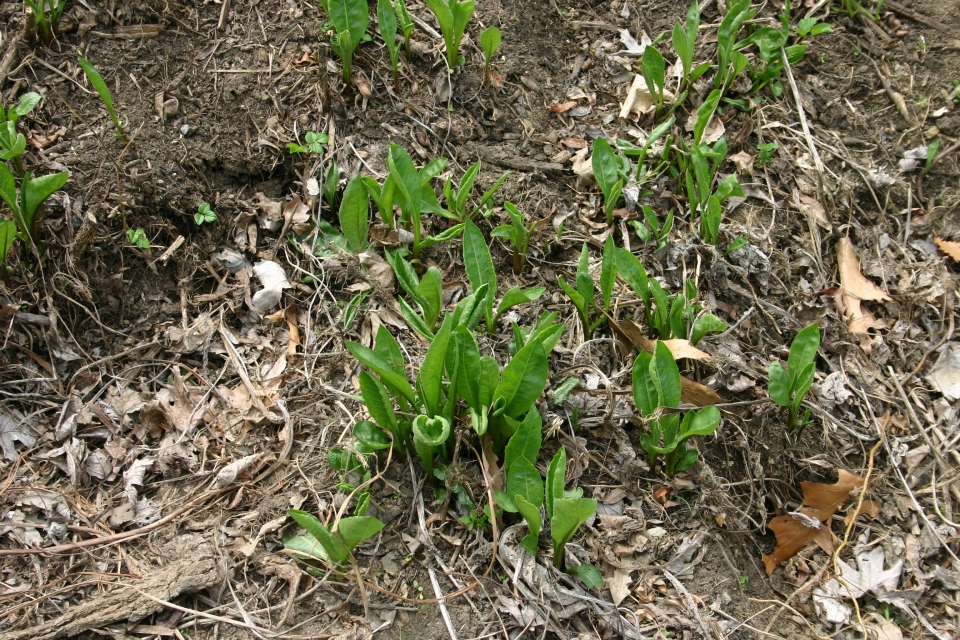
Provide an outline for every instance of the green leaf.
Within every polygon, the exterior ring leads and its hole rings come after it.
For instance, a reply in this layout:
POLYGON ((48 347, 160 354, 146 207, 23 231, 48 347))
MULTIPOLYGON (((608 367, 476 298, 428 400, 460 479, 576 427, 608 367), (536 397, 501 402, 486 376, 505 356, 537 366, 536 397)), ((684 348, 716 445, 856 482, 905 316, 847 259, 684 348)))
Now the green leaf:
POLYGON ((427 324, 426 320, 413 309, 402 297, 398 299, 402 315, 412 329, 431 342, 435 334, 427 324))
POLYGON ((520 494, 515 497, 515 506, 524 518, 527 523, 529 534, 522 539, 521 544, 531 555, 536 556, 538 538, 542 527, 542 518, 540 512, 539 505, 534 505, 529 502, 520 494))
POLYGON ((377 534, 384 526, 377 518, 370 516, 355 516, 341 519, 337 528, 337 535, 345 546, 351 551, 359 544, 377 534))
MULTIPOLYGON (((345 69, 350 65, 354 51, 366 32, 369 18, 369 8, 366 0, 328 0, 328 7, 331 19, 336 29, 338 37, 340 52, 343 58, 345 69)), ((349 80, 349 75, 345 75, 345 80, 349 80)))
MULTIPOLYGON (((492 308, 497 282, 496 272, 490 255, 489 249, 481 231, 472 221, 468 220, 464 222, 463 241, 463 256, 465 268, 471 288, 475 291, 485 284, 489 287, 485 304, 485 315, 492 324, 492 308)), ((488 327, 489 331, 494 328, 488 327)))
POLYGON ((598 137, 594 142, 591 163, 595 178, 607 202, 611 197, 615 185, 620 178, 619 173, 620 164, 614 151, 609 143, 602 137, 598 137))
POLYGON ((494 401, 504 400, 502 414, 514 418, 526 413, 543 391, 549 374, 546 354, 540 342, 533 342, 521 349, 502 371, 500 382, 494 394, 494 401))
POLYGON ((423 310, 427 324, 432 329, 435 325, 443 306, 442 297, 442 275, 439 269, 432 265, 425 273, 418 287, 418 292, 426 305, 423 310))
POLYGON ((479 373, 481 368, 479 349, 473 333, 464 326, 460 326, 453 333, 454 347, 458 352, 458 365, 459 369, 458 376, 459 381, 458 388, 468 406, 473 409, 479 411, 481 407, 480 398, 480 387, 482 383, 479 373))
POLYGON ((326 527, 313 515, 299 510, 289 509, 287 514, 311 534, 323 548, 329 560, 338 565, 346 562, 349 556, 349 551, 339 539, 334 538, 326 527))
POLYGON ((714 406, 709 406, 697 411, 690 411, 685 415, 681 426, 679 443, 693 436, 705 436, 713 434, 718 427, 721 419, 721 415, 718 409, 714 406))
POLYGON ((571 568, 567 572, 572 574, 577 575, 588 589, 599 588, 605 584, 601 573, 594 565, 587 563, 583 563, 571 568))
POLYGON ((539 505, 543 503, 544 495, 543 481, 536 467, 529 461, 524 458, 519 458, 508 468, 507 479, 507 494, 512 497, 515 505, 518 496, 524 499, 532 505, 539 505))
POLYGON ((342 232, 346 240, 348 250, 353 253, 358 253, 366 246, 369 221, 369 198, 361 177, 358 176, 349 181, 344 191, 339 210, 339 219, 342 232))
POLYGON ((495 316, 497 318, 512 307, 525 303, 534 301, 540 298, 546 290, 544 287, 539 287, 522 290, 518 287, 514 287, 505 293, 497 309, 495 316))
POLYGON ((499 387, 501 376, 500 368, 494 359, 489 356, 481 356, 480 361, 479 405, 483 407, 488 407, 493 401, 496 391, 499 387))
POLYGON ((635 360, 632 371, 633 393, 636 407, 643 417, 651 417, 660 406, 658 391, 651 374, 652 355, 642 350, 635 360))
POLYGON ((105 106, 114 124, 118 135, 123 137, 123 130, 119 120, 115 112, 112 97, 108 87, 102 77, 94 66, 86 59, 78 55, 78 61, 86 76, 99 95, 105 106))
POLYGON ((588 244, 584 242, 581 253, 576 274, 576 282, 577 290, 587 305, 589 306, 594 304, 594 297, 595 287, 593 279, 589 272, 589 259, 588 244))
POLYGON ((615 252, 615 256, 617 268, 619 274, 642 300, 649 306, 649 300, 650 296, 648 282, 648 276, 642 264, 633 253, 623 248, 617 248, 615 252))
POLYGON ((800 331, 793 340, 787 364, 787 370, 790 375, 791 387, 796 388, 796 381, 800 372, 808 365, 814 363, 820 343, 820 335, 819 328, 816 324, 812 324, 800 331))
POLYGON ((316 559, 324 562, 329 563, 330 559, 326 552, 314 536, 310 535, 294 536, 284 537, 283 544, 285 549, 294 552, 294 557, 309 559, 316 559))
POLYGON ((546 480, 545 493, 546 509, 548 514, 548 518, 552 520, 554 513, 554 507, 555 501, 563 496, 565 482, 566 466, 566 456, 565 449, 562 445, 552 459, 547 471, 546 480))
POLYGON ((520 424, 517 430, 509 440, 505 449, 503 468, 509 470, 517 460, 524 459, 530 463, 535 464, 539 456, 542 440, 542 419, 535 407, 530 409, 525 418, 520 424))
POLYGON ((678 408, 681 398, 681 384, 679 370, 675 360, 670 350, 662 341, 658 341, 650 365, 651 376, 658 393, 660 407, 678 408))
POLYGON ((708 96, 701 106, 697 109, 697 120, 694 129, 694 146, 699 145, 704 131, 707 125, 714 113, 717 107, 722 94, 719 89, 714 89, 708 96))
POLYGON ((600 284, 602 294, 604 309, 609 312, 612 293, 617 274, 616 261, 616 249, 612 235, 611 233, 606 239, 602 258, 602 266, 600 284))
POLYGON ((792 386, 794 404, 798 409, 805 394, 814 381, 815 367, 815 363, 809 363, 798 373, 797 377, 792 386))
POLYGON ((443 417, 438 415, 432 418, 421 414, 414 419, 412 427, 415 441, 426 445, 429 447, 438 447, 445 444, 451 433, 451 427, 449 422, 443 417))
POLYGON ((381 325, 376 335, 374 347, 375 352, 385 359, 399 375, 405 375, 405 369, 403 355, 399 346, 396 340, 390 333, 385 326, 381 325))
POLYGON ((7 220, 0 223, 0 267, 5 263, 12 246, 16 238, 16 226, 15 221, 7 220))
POLYGON ((400 431, 390 394, 378 378, 366 371, 363 371, 358 375, 361 393, 368 412, 376 423, 393 434, 395 446, 399 449, 403 449, 400 440, 400 431))
POLYGON ((24 221, 27 231, 32 239, 36 242, 35 216, 49 196, 64 186, 69 177, 69 173, 65 171, 60 173, 48 175, 32 179, 29 172, 25 175, 20 189, 21 207, 20 211, 24 221))
POLYGON ((452 317, 448 315, 427 351, 417 378, 417 382, 428 416, 432 417, 439 413, 443 378, 443 373, 452 325, 452 317))
POLYGON ((791 381, 789 376, 784 370, 779 361, 773 361, 769 367, 769 376, 768 389, 771 399, 780 406, 789 407, 791 398, 791 381))
POLYGON ((24 225, 21 215, 15 177, 5 163, 0 163, 0 195, 13 212, 14 217, 21 229, 25 232, 24 225))
POLYGON ((17 103, 13 108, 13 113, 16 115, 17 119, 32 112, 41 100, 41 96, 35 92, 28 92, 20 96, 17 103))
POLYGON ((701 219, 701 234, 704 242, 715 245, 717 241, 718 237, 719 228, 722 216, 722 211, 720 202, 716 196, 711 195, 707 200, 707 208, 702 212, 701 219))
POLYGON ((649 88, 655 97, 658 110, 663 102, 663 96, 665 72, 665 63, 663 58, 659 51, 650 44, 644 48, 641 64, 641 68, 642 74, 649 88))
POLYGON ((713 314, 706 314, 697 319, 692 332, 691 343, 695 345, 708 333, 717 333, 725 331, 729 325, 713 314))
POLYGON ((391 363, 378 353, 358 343, 346 341, 345 346, 356 359, 379 375, 383 382, 390 384, 410 403, 415 403, 415 392, 410 384, 403 375, 395 371, 391 363))
POLYGON ((501 33, 497 27, 491 26, 484 30, 481 35, 480 40, 484 53, 487 65, 495 54, 501 43, 501 33))
POLYGON ((554 543, 554 563, 558 568, 562 565, 563 549, 566 544, 573 536, 579 527, 597 512, 597 499, 577 498, 557 498, 554 502, 553 514, 550 519, 551 525, 551 537, 554 543))
MULTIPOLYGON (((419 173, 406 150, 391 143, 387 161, 389 172, 403 199, 401 208, 412 216, 419 215, 422 198, 422 185, 419 173)), ((345 0, 334 0, 341 2, 345 0)))
POLYGON ((362 420, 356 423, 353 429, 354 436, 357 440, 357 451, 360 453, 370 453, 391 447, 390 440, 382 429, 371 421, 362 420))

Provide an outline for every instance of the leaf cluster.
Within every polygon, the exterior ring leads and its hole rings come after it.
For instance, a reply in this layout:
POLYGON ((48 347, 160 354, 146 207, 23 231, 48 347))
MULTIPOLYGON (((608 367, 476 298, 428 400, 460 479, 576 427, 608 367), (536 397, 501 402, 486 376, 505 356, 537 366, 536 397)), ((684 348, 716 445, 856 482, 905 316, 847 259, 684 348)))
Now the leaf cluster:
POLYGON ((805 394, 812 384, 815 372, 815 359, 820 343, 819 327, 814 323, 800 331, 791 345, 786 371, 779 361, 771 362, 769 369, 769 381, 768 390, 771 398, 779 405, 788 409, 787 431, 799 434, 810 421, 809 409, 801 419, 799 413, 805 394))
POLYGON ((593 278, 589 271, 589 253, 586 241, 582 248, 574 282, 575 287, 567 283, 562 277, 558 277, 558 284, 574 305, 580 318, 586 340, 590 339, 594 330, 606 320, 605 313, 609 311, 612 295, 617 273, 616 254, 618 250, 614 244, 612 235, 608 235, 605 242, 601 266, 600 285, 603 306, 598 305, 595 298, 596 286, 593 278), (596 314, 591 314, 591 310, 595 310, 596 314), (593 315, 597 320, 590 320, 593 315))
POLYGON ((45 45, 50 45, 59 32, 59 22, 66 5, 66 0, 24 0, 25 4, 30 8, 34 15, 35 27, 45 45))
POLYGON ((452 70, 461 65, 459 53, 459 47, 468 23, 474 12, 475 4, 474 0, 424 0, 437 19, 446 49, 447 69, 452 70))

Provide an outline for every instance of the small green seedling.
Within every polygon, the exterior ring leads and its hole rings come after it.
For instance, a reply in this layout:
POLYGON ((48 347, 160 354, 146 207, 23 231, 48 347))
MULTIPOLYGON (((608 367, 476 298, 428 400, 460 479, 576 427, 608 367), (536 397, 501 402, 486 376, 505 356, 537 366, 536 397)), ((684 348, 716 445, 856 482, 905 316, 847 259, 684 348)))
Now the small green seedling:
POLYGON ((35 24, 36 29, 45 45, 50 45, 59 32, 59 22, 66 5, 66 0, 38 0, 24 0, 25 4, 31 9, 34 14, 35 24))
MULTIPOLYGON (((582 497, 582 488, 578 487, 569 491, 565 490, 566 462, 566 452, 562 446, 550 463, 547 471, 545 491, 546 509, 551 527, 551 537, 554 545, 553 564, 558 569, 563 569, 564 549, 579 527, 596 514, 597 504, 596 499, 582 497)), ((582 570, 574 570, 583 577, 582 570)), ((591 579, 597 577, 590 574, 591 579)))
POLYGON ((653 355, 642 351, 635 361, 632 373, 634 399, 638 410, 648 421, 650 433, 641 435, 641 445, 648 455, 651 469, 655 466, 658 456, 664 455, 666 474, 671 477, 692 467, 698 458, 697 449, 687 449, 685 442, 692 437, 712 435, 719 426, 721 416, 717 407, 709 406, 697 411, 688 411, 682 418, 678 412, 664 413, 664 409, 675 409, 679 407, 682 393, 681 380, 678 367, 670 350, 662 341, 658 341, 653 355))
POLYGON ((339 167, 335 161, 331 161, 329 166, 327 172, 322 188, 324 199, 331 210, 335 208, 337 192, 339 187, 340 173, 339 167))
POLYGON ((511 225, 501 225, 494 229, 490 236, 507 239, 512 247, 512 257, 513 271, 515 275, 520 275, 526 263, 527 254, 532 236, 535 230, 543 221, 532 221, 528 228, 524 222, 524 216, 511 202, 505 202, 504 207, 507 211, 511 219, 511 225))
POLYGON ((693 58, 700 21, 700 15, 699 6, 695 0, 691 5, 686 15, 685 26, 679 23, 675 24, 672 33, 672 44, 683 69, 683 78, 680 85, 680 92, 686 90, 710 68, 710 64, 706 62, 693 69, 693 58))
POLYGON ((451 178, 446 179, 443 188, 447 209, 443 209, 431 202, 425 202, 424 209, 460 223, 468 219, 475 221, 478 213, 488 218, 492 211, 494 196, 510 173, 505 171, 491 188, 484 193, 476 207, 468 210, 468 199, 480 171, 481 163, 479 159, 475 164, 468 168, 460 182, 458 187, 454 185, 451 178))
POLYGON ((407 61, 411 60, 410 38, 415 26, 410 16, 404 0, 395 0, 395 6, 397 22, 404 38, 404 43, 407 61))
POLYGON ((544 482, 535 465, 539 456, 542 439, 542 420, 538 411, 533 407, 506 445, 503 468, 506 476, 505 491, 497 491, 495 495, 498 505, 506 511, 512 513, 520 513, 527 522, 528 534, 521 541, 522 546, 531 556, 536 556, 539 535, 543 525, 540 510, 544 500, 544 482))
POLYGON ((464 263, 471 289, 476 292, 486 285, 486 295, 482 301, 483 315, 488 333, 493 336, 499 317, 512 307, 539 299, 545 291, 544 287, 525 289, 516 286, 507 291, 494 311, 494 302, 497 286, 497 276, 487 243, 478 227, 468 219, 464 224, 463 241, 463 253, 464 263))
POLYGON ((631 220, 629 223, 643 242, 655 242, 656 246, 655 251, 658 252, 666 246, 666 241, 673 224, 674 218, 674 214, 672 210, 669 211, 662 225, 652 208, 646 205, 642 205, 642 210, 644 217, 643 222, 636 220, 631 220))
POLYGON ((432 339, 443 308, 442 293, 442 274, 437 267, 432 266, 424 272, 423 277, 419 279, 415 270, 403 255, 405 250, 385 251, 386 259, 392 267, 397 281, 419 308, 419 313, 402 298, 398 298, 402 314, 412 328, 428 340, 432 339))
POLYGON ((334 51, 342 60, 342 78, 349 91, 351 81, 353 56, 356 49, 365 35, 369 20, 369 10, 367 0, 321 0, 321 3, 328 14, 332 23, 334 33, 331 39, 331 44, 334 51))
POLYGON ((369 222, 369 197, 361 176, 356 176, 348 183, 344 191, 339 210, 339 219, 341 230, 346 241, 347 249, 352 253, 358 253, 366 247, 369 222))
MULTIPOLYGON (((285 548, 294 552, 299 557, 306 559, 317 559, 328 563, 339 569, 347 564, 353 551, 357 545, 375 536, 385 526, 376 517, 363 515, 344 518, 340 520, 335 531, 328 529, 313 515, 303 511, 290 509, 287 514, 307 531, 308 535, 289 538, 283 541, 285 548)), ((365 504, 369 504, 368 496, 365 504)))
POLYGON ((205 202, 200 204, 197 211, 194 216, 195 223, 199 226, 206 224, 210 224, 216 221, 218 217, 216 213, 211 209, 211 205, 205 202))
POLYGON ((644 50, 641 62, 641 69, 643 77, 646 82, 647 86, 654 98, 655 105, 654 118, 662 111, 664 104, 665 76, 666 66, 662 55, 653 45, 648 45, 644 50))
POLYGON ((83 57, 82 55, 78 54, 78 61, 82 68, 86 76, 99 95, 107 110, 114 124, 116 137, 125 142, 129 142, 122 125, 115 111, 111 93, 104 80, 93 64, 83 57))
POLYGON ((369 295, 370 290, 362 291, 354 296, 348 303, 344 309, 342 319, 343 332, 345 333, 349 330, 352 323, 359 311, 360 307, 364 300, 369 295))
POLYGON ((924 176, 928 175, 931 169, 938 150, 940 145, 939 139, 934 139, 929 142, 927 146, 924 176))
POLYGON ((778 149, 778 144, 773 142, 768 143, 760 143, 756 145, 759 152, 756 161, 757 165, 762 166, 768 165, 772 158, 770 153, 778 149))
MULTIPOLYGON (((30 172, 26 172, 18 190, 15 177, 6 164, 0 163, 0 195, 13 213, 13 220, 16 226, 16 237, 27 247, 35 247, 38 253, 42 255, 45 249, 45 244, 40 238, 44 204, 50 196, 64 186, 70 175, 66 171, 32 179, 30 172)), ((10 228, 8 224, 4 226, 4 238, 0 245, 6 245, 5 259, 13 243, 9 238, 10 228)))
POLYGON ((467 25, 474 12, 475 4, 474 0, 424 0, 428 6, 437 18, 445 44, 448 69, 452 71, 461 64, 459 53, 460 44, 467 25))
POLYGON ((609 143, 604 138, 600 137, 594 141, 591 162, 596 181, 602 192, 604 199, 603 211, 608 225, 613 225, 613 213, 620 198, 625 184, 626 178, 632 171, 629 161, 615 152, 609 143))
POLYGON ((135 229, 131 228, 126 230, 126 233, 128 240, 132 245, 145 250, 151 247, 150 242, 146 235, 144 229, 140 228, 135 229))
POLYGON ((814 36, 825 33, 832 33, 833 29, 828 23, 820 22, 818 18, 814 17, 800 19, 797 24, 796 31, 802 40, 809 36, 814 36))
POLYGON ((319 155, 324 154, 324 146, 328 143, 329 137, 327 133, 309 131, 304 136, 306 144, 302 145, 297 142, 291 142, 287 143, 287 148, 290 153, 299 154, 313 153, 319 155))
POLYGON ((605 321, 606 317, 603 312, 609 311, 613 288, 617 275, 616 250, 611 233, 607 238, 604 248, 601 269, 601 290, 603 301, 602 308, 597 306, 595 299, 595 283, 589 272, 589 259, 588 246, 586 241, 582 248, 575 279, 576 288, 572 287, 562 278, 558 278, 558 283, 574 305, 579 315, 584 332, 585 339, 589 340, 592 336, 594 330, 605 321), (597 309, 597 321, 590 323, 590 308, 597 309))
POLYGON ((480 39, 484 54, 485 61, 484 74, 484 84, 491 85, 490 63, 501 43, 501 33, 497 27, 491 26, 483 31, 480 39))
POLYGON ((398 31, 397 18, 394 8, 390 0, 377 0, 377 19, 380 35, 387 47, 390 59, 395 91, 399 91, 399 77, 398 73, 399 59, 399 51, 396 40, 398 31))
POLYGON ((714 87, 724 94, 736 77, 748 64, 748 58, 737 49, 737 38, 743 24, 756 15, 757 9, 751 10, 751 0, 736 0, 728 6, 728 12, 718 28, 717 37, 718 69, 714 81, 714 87))
POLYGON ((20 118, 32 112, 41 99, 40 95, 34 92, 22 94, 17 103, 6 110, 0 108, 0 159, 12 161, 16 174, 21 177, 24 172, 22 161, 22 154, 26 148, 26 140, 23 134, 17 132, 17 123, 20 118))
POLYGON ((779 361, 771 362, 769 369, 769 382, 768 389, 771 399, 779 405, 788 409, 787 431, 798 435, 811 421, 809 409, 801 419, 799 413, 805 394, 813 382, 816 369, 815 360, 820 343, 819 327, 814 323, 800 331, 795 338, 791 346, 786 371, 779 361))

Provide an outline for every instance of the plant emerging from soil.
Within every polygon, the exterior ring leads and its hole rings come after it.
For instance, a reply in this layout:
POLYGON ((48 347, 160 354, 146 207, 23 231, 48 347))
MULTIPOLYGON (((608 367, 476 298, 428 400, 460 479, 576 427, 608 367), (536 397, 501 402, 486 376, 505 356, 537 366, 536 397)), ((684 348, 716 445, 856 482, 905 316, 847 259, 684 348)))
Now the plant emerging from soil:
POLYGON ((59 24, 61 16, 66 6, 66 0, 28 0, 24 0, 24 2, 34 14, 35 28, 41 39, 46 45, 50 45, 59 33, 59 24))
POLYGON ((528 227, 524 221, 524 216, 513 203, 504 202, 504 206, 511 220, 511 225, 501 225, 494 229, 490 236, 503 238, 509 241, 512 251, 512 259, 513 271, 515 275, 520 275, 526 263, 528 249, 534 232, 543 221, 532 221, 528 227))
POLYGON ((399 90, 399 76, 398 72, 399 60, 399 50, 397 44, 397 35, 398 31, 397 16, 393 5, 390 0, 377 0, 377 21, 381 37, 387 47, 390 60, 392 76, 395 90, 399 90))
POLYGON ((799 413, 805 395, 813 382, 816 368, 815 360, 820 343, 819 327, 815 324, 802 329, 794 339, 790 349, 786 371, 779 361, 771 362, 769 369, 769 383, 768 390, 772 400, 788 410, 787 431, 798 435, 810 422, 809 409, 801 419, 799 413))
MULTIPOLYGON (((15 236, 27 247, 34 247, 40 256, 45 251, 45 244, 41 237, 41 226, 45 202, 54 193, 64 186, 70 176, 68 171, 32 178, 30 172, 25 173, 19 186, 14 175, 5 164, 0 164, 0 195, 13 213, 13 222, 16 227, 15 236)), ((2 259, 5 261, 13 243, 11 236, 13 229, 7 220, 0 235, 0 248, 4 248, 2 259)))
POLYGON ((41 96, 33 91, 20 96, 17 103, 6 110, 0 108, 0 149, 0 159, 11 161, 17 176, 23 176, 24 172, 22 161, 22 154, 26 148, 26 140, 23 134, 19 133, 17 129, 17 123, 20 118, 30 113, 40 102, 41 96))
POLYGON ((91 84, 94 87, 108 111, 115 128, 115 136, 124 142, 129 142, 123 127, 116 113, 111 93, 109 89, 101 75, 91 62, 78 53, 78 61, 91 84))
POLYGON ((211 224, 217 220, 218 218, 217 214, 213 211, 210 204, 206 202, 199 204, 197 212, 194 215, 195 222, 198 226, 202 226, 204 224, 211 224))
POLYGON ((331 20, 326 25, 334 31, 331 40, 331 46, 335 53, 342 59, 342 78, 348 90, 351 85, 353 56, 356 49, 365 35, 369 20, 369 9, 367 0, 320 0, 323 7, 331 20))
POLYGON ((474 0, 424 0, 437 19, 445 44, 448 69, 452 71, 461 64, 459 48, 468 23, 473 14, 475 6, 474 0))
POLYGON ((480 39, 484 54, 484 83, 489 85, 491 82, 490 63, 501 43, 501 34, 498 28, 491 26, 482 32, 480 39))

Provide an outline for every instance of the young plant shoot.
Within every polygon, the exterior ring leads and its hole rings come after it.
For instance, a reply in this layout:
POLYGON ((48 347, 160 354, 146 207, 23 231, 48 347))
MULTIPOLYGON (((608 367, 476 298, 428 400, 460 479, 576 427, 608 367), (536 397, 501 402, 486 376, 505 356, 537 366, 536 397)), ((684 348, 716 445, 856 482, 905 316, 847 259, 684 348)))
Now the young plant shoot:
POLYGON ((494 237, 499 237, 508 240, 512 248, 512 257, 513 271, 515 275, 520 275, 526 263, 527 254, 533 233, 542 222, 532 221, 528 228, 524 222, 524 216, 511 202, 505 202, 504 207, 510 216, 511 224, 497 226, 490 235, 494 237))
POLYGON ((377 0, 377 20, 381 37, 387 47, 390 59, 392 73, 395 91, 399 91, 399 77, 398 73, 399 59, 399 49, 397 43, 397 36, 398 32, 397 17, 393 6, 390 0, 377 0))
POLYGON ((460 44, 467 25, 474 12, 475 4, 474 0, 424 0, 436 17, 445 43, 447 64, 450 71, 460 66, 461 62, 459 51, 460 44))
POLYGON ((498 28, 491 26, 482 32, 481 37, 481 45, 483 49, 485 61, 484 74, 484 83, 488 85, 493 84, 490 69, 490 63, 501 43, 501 34, 498 28))
POLYGON ((348 91, 351 85, 353 54, 366 33, 369 17, 367 0, 326 0, 324 7, 328 13, 334 29, 334 33, 331 39, 332 48, 342 60, 342 77, 348 91))
POLYGON ((819 327, 815 324, 805 328, 798 333, 791 346, 786 371, 779 361, 771 362, 769 369, 769 395, 777 404, 788 410, 787 431, 798 435, 811 421, 809 409, 801 419, 799 414, 805 394, 813 382, 816 369, 815 361, 820 342, 819 327))
POLYGON ((81 55, 78 54, 78 61, 82 68, 86 76, 99 95, 105 106, 114 124, 116 137, 125 143, 129 142, 122 125, 115 111, 112 96, 103 78, 94 66, 86 59, 81 55))
POLYGON ((602 192, 604 201, 603 208, 608 226, 613 224, 613 213, 623 191, 626 177, 632 172, 629 161, 616 153, 608 142, 604 138, 600 137, 594 141, 591 163, 596 181, 602 192))
POLYGON ((26 148, 26 140, 23 134, 19 133, 17 129, 17 123, 20 118, 32 112, 41 99, 40 95, 34 92, 22 94, 17 103, 6 110, 0 108, 0 159, 11 161, 17 176, 23 176, 24 171, 22 161, 22 154, 26 148))
POLYGON ((66 6, 66 0, 23 0, 30 9, 34 15, 34 25, 37 32, 45 45, 50 45, 59 32, 59 22, 62 14, 66 6))
POLYGON ((199 226, 212 223, 218 219, 217 214, 212 209, 209 203, 203 202, 205 203, 200 204, 197 211, 194 215, 195 223, 199 226))

